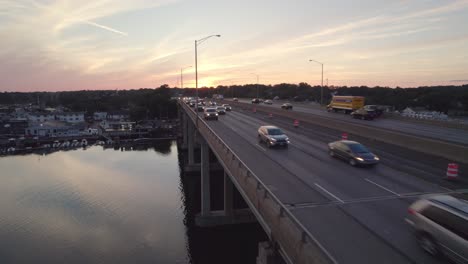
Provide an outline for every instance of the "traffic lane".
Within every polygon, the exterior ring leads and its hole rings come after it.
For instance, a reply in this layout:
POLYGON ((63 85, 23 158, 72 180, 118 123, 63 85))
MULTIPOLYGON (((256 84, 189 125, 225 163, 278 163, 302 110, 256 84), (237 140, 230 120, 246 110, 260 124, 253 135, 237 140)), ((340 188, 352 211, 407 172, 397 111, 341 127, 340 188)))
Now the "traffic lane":
MULTIPOLYGON (((301 134, 302 130, 282 128, 290 138, 291 142, 290 147, 288 151, 282 151, 275 149, 265 149, 266 153, 274 156, 277 161, 282 163, 296 175, 308 175, 309 180, 315 180, 320 184, 327 180, 327 185, 335 186, 338 185, 345 185, 347 190, 353 190, 353 194, 346 195, 343 199, 348 199, 358 198, 363 194, 359 192, 359 185, 354 188, 348 188, 354 184, 364 185, 367 189, 369 184, 384 190, 388 193, 394 194, 399 193, 403 194, 408 193, 422 192, 426 193, 439 192, 446 192, 447 190, 437 185, 422 180, 418 178, 384 165, 380 164, 373 168, 355 168, 340 160, 329 157, 327 144, 321 141, 321 137, 305 136, 301 134), (322 177, 313 177, 318 174, 322 177), (306 168, 302 165, 306 163, 306 168)), ((244 122, 246 126, 251 126, 250 131, 242 134, 246 138, 251 138, 253 141, 256 134, 252 133, 258 126, 267 124, 264 120, 260 120, 253 116, 246 115, 242 113, 232 113, 230 116, 235 119, 229 125, 235 129, 242 128, 244 122)), ((379 191, 370 191, 365 195, 379 195, 379 191)), ((377 188, 368 188, 372 190, 377 188)))
POLYGON ((368 229, 345 212, 340 207, 325 206, 320 207, 296 209, 292 211, 295 216, 328 251, 339 263, 361 264, 366 263, 372 264, 379 263, 387 263, 391 264, 398 263, 411 263, 405 256, 394 249, 368 229))
MULTIPOLYGON (((287 150, 281 151, 270 149, 264 154, 275 156, 286 164, 290 162, 292 166, 284 165, 297 176, 300 172, 305 172, 311 180, 318 182, 331 197, 337 197, 344 205, 342 209, 350 217, 368 229, 368 231, 384 240, 387 244, 401 252, 417 263, 432 263, 414 242, 414 238, 409 228, 403 220, 408 207, 418 196, 413 193, 421 190, 427 192, 443 192, 444 190, 437 186, 407 175, 409 179, 415 181, 407 185, 400 176, 397 182, 388 181, 386 175, 379 175, 379 171, 399 177, 399 173, 386 166, 379 166, 370 170, 363 168, 354 168, 338 160, 330 159, 323 148, 317 153, 318 157, 309 157, 300 151, 296 151, 293 145, 287 150), (335 166, 328 167, 323 161, 338 162, 335 166), (400 195, 404 195, 413 194, 412 198, 401 198, 400 195), (320 174, 320 180, 311 176, 320 174), (313 161, 318 158, 319 164, 313 161), (378 183, 379 178, 382 182, 378 183)), ((240 128, 247 126, 256 126, 263 121, 239 113, 232 115, 231 125, 240 128)), ((290 130, 288 136, 296 143, 296 130, 290 130)), ((307 141, 315 141, 302 138, 302 144, 307 148, 307 141)), ((243 136, 252 138, 251 133, 247 131, 243 136)), ((336 205, 336 202, 329 205, 336 205)))
POLYGON ((282 167, 263 154, 263 150, 256 147, 248 142, 243 138, 234 130, 227 126, 221 121, 226 117, 222 117, 217 121, 206 122, 215 132, 242 160, 263 183, 267 185, 272 192, 285 204, 290 204, 316 202, 329 202, 328 198, 317 192, 299 179, 295 177, 282 167))
POLYGON ((394 214, 403 206, 393 199, 384 201, 378 201, 314 207, 293 209, 293 213, 297 218, 314 236, 340 263, 408 263, 435 264, 444 262, 426 254, 418 245, 411 229, 404 221, 404 213, 394 214), (398 207, 392 210, 387 210, 393 207, 398 207))
POLYGON ((412 227, 407 224, 405 220, 407 216, 407 207, 418 198, 416 197, 405 199, 390 199, 371 202, 355 203, 346 204, 343 209, 363 225, 373 232, 387 243, 416 263, 440 263, 441 261, 436 258, 433 258, 420 248, 414 235, 412 227))
MULTIPOLYGON (((331 197, 336 197, 344 202, 359 200, 359 198, 375 198, 378 204, 380 198, 393 194, 393 192, 369 182, 362 181, 363 178, 371 176, 365 175, 368 170, 357 170, 342 163, 344 171, 330 170, 327 166, 325 171, 320 169, 325 165, 316 164, 302 153, 298 152, 300 155, 289 156, 296 152, 293 147, 288 150, 280 151, 274 149, 270 149, 264 154, 275 156, 284 162, 290 171, 297 175, 302 172, 305 172, 311 180, 320 182, 321 186, 325 187, 324 191, 330 193, 331 197), (345 171, 353 170, 365 174, 363 175, 353 175, 345 171), (319 174, 326 183, 312 177, 312 174, 319 174), (287 166, 289 162, 291 162, 291 166, 287 166), (336 177, 333 175, 339 175, 342 177, 336 177), (329 182, 334 179, 335 181, 329 182)), ((367 202, 358 206, 355 202, 350 202, 351 206, 347 209, 347 214, 351 219, 347 220, 358 221, 364 226, 368 228, 368 232, 380 237, 388 244, 409 255, 413 255, 413 258, 419 263, 430 263, 415 244, 412 236, 403 220, 403 215, 411 201, 401 201, 398 196, 395 196, 392 201, 384 201, 385 205, 376 206, 367 199, 367 202)), ((229 120, 231 125, 238 128, 244 129, 245 125, 241 122, 247 122, 247 125, 256 126, 257 122, 244 115, 236 113, 229 117, 235 117, 234 120, 229 120)), ((247 131, 242 136, 253 138, 250 140, 256 140, 251 136, 251 132, 247 131)), ((329 158, 326 154, 323 158, 329 158)), ((335 247, 338 245, 331 245, 335 247)))
MULTIPOLYGON (((344 200, 389 195, 386 191, 366 181, 359 175, 359 171, 343 162, 336 162, 327 155, 323 155, 323 151, 313 151, 306 153, 292 144, 288 149, 267 148, 263 143, 258 146, 264 149, 264 155, 266 155, 286 169, 293 175, 298 178, 307 183, 315 189, 336 200, 344 200)), ((246 116, 242 116, 238 113, 233 113, 226 122, 231 129, 239 129, 238 133, 253 145, 257 144, 257 130, 261 123, 251 120, 246 116)))
MULTIPOLYGON (((452 189, 466 188, 468 185, 468 181, 461 173, 458 181, 448 181, 444 180, 445 173, 447 168, 447 164, 452 161, 430 155, 407 149, 390 144, 372 140, 356 135, 349 135, 350 139, 358 141, 362 143, 368 147, 382 159, 379 165, 384 165, 390 167, 401 174, 410 174, 430 183, 452 189)), ((238 110, 240 112, 269 124, 276 125, 284 129, 288 129, 306 137, 316 139, 326 143, 341 139, 342 132, 319 126, 306 123, 301 123, 299 128, 293 128, 291 119, 277 116, 271 118, 267 115, 263 113, 253 113, 249 111, 238 110)), ((460 171, 468 170, 468 164, 460 164, 460 171)))
MULTIPOLYGON (((370 126, 408 133, 416 136, 420 136, 437 139, 439 140, 453 142, 468 145, 468 131, 460 129, 439 127, 440 126, 434 126, 423 124, 417 124, 398 120, 386 119, 379 119, 372 121, 366 121, 354 119, 347 115, 339 113, 333 113, 325 111, 326 110, 313 107, 301 106, 293 104, 293 111, 295 111, 317 115, 359 124, 365 124, 370 126)), ((263 106, 279 108, 281 104, 274 104, 270 105, 261 104, 263 106)), ((240 100, 241 102, 248 103, 244 100, 240 100)))
POLYGON ((416 124, 397 120, 387 119, 379 119, 372 121, 366 121, 354 119, 347 115, 339 113, 330 113, 320 109, 309 108, 302 106, 298 106, 293 109, 297 111, 338 119, 343 121, 369 125, 374 127, 388 129, 396 131, 409 133, 416 136, 421 136, 446 141, 464 144, 468 144, 468 131, 459 129, 438 127, 424 124, 416 124))

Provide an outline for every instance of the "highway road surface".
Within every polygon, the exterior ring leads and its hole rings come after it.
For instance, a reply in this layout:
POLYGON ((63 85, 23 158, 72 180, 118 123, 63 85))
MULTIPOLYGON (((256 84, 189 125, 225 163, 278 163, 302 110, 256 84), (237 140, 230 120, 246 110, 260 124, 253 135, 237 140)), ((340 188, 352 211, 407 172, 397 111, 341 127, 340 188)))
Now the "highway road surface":
MULTIPOLYGON (((459 144, 468 145, 468 132, 467 130, 451 128, 446 128, 438 126, 418 123, 412 123, 404 121, 392 119, 387 119, 383 118, 370 121, 354 119, 343 113, 338 113, 328 112, 318 107, 304 104, 298 104, 293 102, 293 111, 308 113, 321 116, 328 117, 348 122, 352 122, 361 124, 364 123, 367 125, 387 129, 410 134, 422 137, 427 137, 459 144)), ((279 108, 283 102, 273 101, 272 105, 260 104, 263 106, 279 108)), ((251 101, 246 99, 239 99, 239 102, 251 104, 251 101)))
POLYGON ((340 263, 392 263, 445 263, 428 255, 418 246, 409 226, 404 222, 408 206, 421 195, 429 193, 449 193, 468 186, 464 183, 450 183, 441 179, 444 172, 443 165, 446 161, 409 151, 398 156, 392 146, 380 143, 374 147, 371 142, 365 145, 381 157, 382 163, 373 168, 355 168, 342 161, 328 156, 327 143, 339 139, 339 132, 317 127, 303 127, 296 129, 286 120, 279 118, 270 119, 265 115, 251 113, 250 111, 237 111, 235 108, 224 116, 220 116, 219 121, 206 121, 210 126, 281 200, 285 204, 289 205, 295 215, 333 256, 340 263), (272 124, 280 126, 287 134, 292 142, 288 149, 270 149, 256 139, 259 125, 272 124))

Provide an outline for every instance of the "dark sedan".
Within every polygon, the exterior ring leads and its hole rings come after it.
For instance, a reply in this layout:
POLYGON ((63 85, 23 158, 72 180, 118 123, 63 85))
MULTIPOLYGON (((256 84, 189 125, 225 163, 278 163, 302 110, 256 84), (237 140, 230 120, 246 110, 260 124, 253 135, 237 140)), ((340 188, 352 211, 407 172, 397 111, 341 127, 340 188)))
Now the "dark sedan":
POLYGON ((216 110, 219 115, 224 115, 226 114, 226 110, 225 107, 221 106, 217 106, 219 107, 216 107, 216 110))
POLYGON ((329 156, 336 157, 342 159, 348 162, 351 166, 362 165, 374 165, 378 163, 380 159, 376 155, 371 152, 364 146, 358 142, 345 140, 333 142, 328 144, 329 148, 329 156))

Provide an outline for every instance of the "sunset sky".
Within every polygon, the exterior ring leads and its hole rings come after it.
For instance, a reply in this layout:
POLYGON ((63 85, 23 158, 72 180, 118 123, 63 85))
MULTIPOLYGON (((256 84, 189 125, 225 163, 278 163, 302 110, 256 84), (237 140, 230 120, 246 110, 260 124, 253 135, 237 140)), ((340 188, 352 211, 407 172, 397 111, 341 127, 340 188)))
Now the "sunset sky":
MULTIPOLYGON (((258 74, 260 83, 266 84, 306 82, 313 85, 320 84, 321 66, 308 60, 313 59, 324 63, 324 77, 330 85, 352 85, 417 87, 421 85, 458 84, 468 83, 468 1, 432 0, 364 0, 360 1, 342 0, 298 0, 294 1, 274 0, 232 0, 51 0, 0 0, 0 91, 44 91, 98 89, 131 89, 143 87, 155 87, 165 84, 180 86, 180 68, 194 65, 194 40, 213 34, 220 34, 222 38, 211 38, 198 47, 199 86, 208 86, 255 83, 258 74)), ((185 87, 194 87, 194 67, 184 70, 185 87)))

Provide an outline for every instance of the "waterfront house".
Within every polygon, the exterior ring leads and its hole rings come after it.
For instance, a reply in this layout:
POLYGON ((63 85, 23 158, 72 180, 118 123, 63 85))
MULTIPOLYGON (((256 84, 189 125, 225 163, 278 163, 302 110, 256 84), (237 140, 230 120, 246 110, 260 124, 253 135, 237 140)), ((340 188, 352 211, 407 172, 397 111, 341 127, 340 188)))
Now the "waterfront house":
POLYGON ((53 120, 55 121, 49 121, 41 123, 30 123, 28 127, 25 130, 25 134, 28 136, 51 137, 61 137, 76 136, 80 136, 85 129, 84 124, 72 124, 62 121, 53 120))
POLYGON ((85 112, 61 112, 55 114, 55 118, 56 120, 70 123, 78 123, 85 122, 84 113, 85 112))
POLYGON ((129 114, 127 112, 123 111, 116 111, 112 112, 109 112, 107 115, 107 120, 114 121, 124 121, 129 119, 129 114))
POLYGON ((28 121, 31 122, 35 123, 42 122, 51 121, 55 120, 55 115, 51 113, 45 112, 29 112, 27 116, 28 121))
POLYGON ((99 121, 106 120, 107 118, 108 113, 106 112, 95 112, 94 111, 93 118, 95 121, 99 121))

